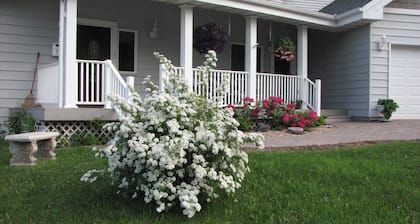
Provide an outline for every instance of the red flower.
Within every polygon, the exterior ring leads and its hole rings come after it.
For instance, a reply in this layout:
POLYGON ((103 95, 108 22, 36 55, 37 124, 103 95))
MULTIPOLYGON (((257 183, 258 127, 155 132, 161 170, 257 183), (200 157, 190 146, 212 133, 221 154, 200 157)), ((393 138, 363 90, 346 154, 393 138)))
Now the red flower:
POLYGON ((296 105, 294 103, 290 103, 289 104, 288 103, 286 107, 288 108, 286 109, 294 109, 296 105))
POLYGON ((304 122, 305 125, 310 125, 312 123, 311 120, 305 119, 304 122))
POLYGON ((298 114, 293 114, 292 117, 294 120, 298 120, 299 117, 298 114))
POLYGON ((257 117, 258 113, 259 113, 260 109, 258 106, 257 108, 255 108, 253 112, 251 114, 252 117, 257 117))
POLYGON ((283 123, 289 123, 290 119, 290 115, 287 113, 285 114, 284 114, 282 119, 283 123))
POLYGON ((228 103, 227 108, 232 109, 236 108, 235 107, 234 105, 230 104, 229 105, 228 103))
POLYGON ((278 106, 278 102, 277 101, 273 101, 272 104, 273 107, 277 107, 278 106))
POLYGON ((245 97, 245 101, 248 102, 252 102, 250 103, 254 102, 254 99, 250 97, 246 96, 248 97, 245 97))
POLYGON ((291 126, 292 127, 297 127, 297 124, 296 123, 292 123, 291 126))
POLYGON ((269 116, 273 115, 272 114, 272 110, 267 110, 266 114, 269 116))
POLYGON ((269 103, 268 100, 263 100, 262 104, 264 108, 268 108, 269 107, 269 103))
POLYGON ((310 111, 309 114, 309 119, 313 120, 317 120, 318 118, 317 113, 314 111, 310 111))
POLYGON ((305 124, 301 122, 298 122, 298 126, 304 129, 305 128, 305 124))
POLYGON ((248 104, 244 104, 243 107, 243 108, 247 109, 249 107, 248 104))

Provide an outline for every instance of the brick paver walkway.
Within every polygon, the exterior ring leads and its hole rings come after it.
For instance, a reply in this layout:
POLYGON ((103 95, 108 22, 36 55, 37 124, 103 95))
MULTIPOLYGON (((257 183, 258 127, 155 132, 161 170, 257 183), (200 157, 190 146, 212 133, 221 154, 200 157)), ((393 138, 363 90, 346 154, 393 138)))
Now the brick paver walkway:
POLYGON ((390 122, 344 122, 332 124, 335 126, 329 128, 325 126, 317 128, 311 132, 307 132, 302 135, 293 135, 283 131, 271 131, 264 133, 266 149, 277 149, 281 150, 294 149, 319 149, 336 148, 349 145, 358 145, 382 142, 404 140, 413 140, 420 141, 420 120, 394 120, 390 122))

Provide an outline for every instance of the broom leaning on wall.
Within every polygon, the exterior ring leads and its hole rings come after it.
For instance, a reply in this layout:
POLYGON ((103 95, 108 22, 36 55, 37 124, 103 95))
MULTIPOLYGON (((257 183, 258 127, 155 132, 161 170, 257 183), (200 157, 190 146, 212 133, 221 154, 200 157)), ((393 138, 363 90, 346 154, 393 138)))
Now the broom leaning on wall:
POLYGON ((38 52, 37 55, 36 61, 35 68, 32 81, 32 85, 29 93, 26 97, 22 105, 21 106, 22 108, 27 109, 36 107, 35 103, 35 99, 33 93, 34 85, 38 70, 38 66, 40 58, 40 52, 38 52))

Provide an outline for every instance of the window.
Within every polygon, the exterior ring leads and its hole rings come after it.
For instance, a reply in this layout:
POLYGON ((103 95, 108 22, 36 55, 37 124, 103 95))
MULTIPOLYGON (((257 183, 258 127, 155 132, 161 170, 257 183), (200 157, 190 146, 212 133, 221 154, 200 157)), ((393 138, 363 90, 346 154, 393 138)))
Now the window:
POLYGON ((119 69, 121 72, 128 73, 136 73, 137 67, 137 31, 133 30, 120 30, 119 33, 119 69))
MULTIPOLYGON (((232 44, 231 47, 231 70, 234 71, 245 71, 245 46, 240 44, 232 44)), ((261 48, 258 48, 257 51, 257 72, 261 72, 261 48)))

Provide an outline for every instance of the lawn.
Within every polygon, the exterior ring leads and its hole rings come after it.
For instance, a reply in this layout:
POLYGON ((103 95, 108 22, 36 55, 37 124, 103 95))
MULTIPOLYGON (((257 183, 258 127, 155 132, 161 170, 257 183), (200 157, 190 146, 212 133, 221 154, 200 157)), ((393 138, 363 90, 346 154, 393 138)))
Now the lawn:
POLYGON ((104 161, 94 158, 92 152, 86 148, 75 148, 59 150, 55 161, 38 161, 38 165, 31 167, 9 167, 10 156, 6 145, 0 143, 0 223, 370 223, 420 223, 420 142, 402 142, 330 151, 276 152, 249 152, 251 172, 247 177, 241 190, 231 197, 218 199, 203 207, 203 210, 190 220, 177 210, 157 215, 151 206, 145 204, 140 200, 130 200, 122 198, 115 194, 116 188, 108 185, 105 178, 93 184, 80 183, 79 179, 84 172, 90 169, 105 166, 104 161))

